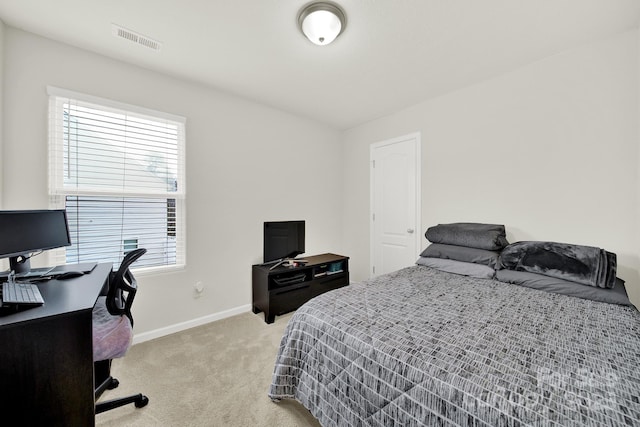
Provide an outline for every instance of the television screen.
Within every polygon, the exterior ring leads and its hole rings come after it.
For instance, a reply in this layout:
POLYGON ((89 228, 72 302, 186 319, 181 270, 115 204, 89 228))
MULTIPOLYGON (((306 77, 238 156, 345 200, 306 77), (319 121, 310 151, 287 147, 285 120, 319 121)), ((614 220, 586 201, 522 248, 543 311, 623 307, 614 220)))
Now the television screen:
POLYGON ((266 263, 280 260, 286 258, 293 258, 305 252, 305 220, 299 220, 297 221, 286 221, 264 222, 264 237, 263 262, 266 263))

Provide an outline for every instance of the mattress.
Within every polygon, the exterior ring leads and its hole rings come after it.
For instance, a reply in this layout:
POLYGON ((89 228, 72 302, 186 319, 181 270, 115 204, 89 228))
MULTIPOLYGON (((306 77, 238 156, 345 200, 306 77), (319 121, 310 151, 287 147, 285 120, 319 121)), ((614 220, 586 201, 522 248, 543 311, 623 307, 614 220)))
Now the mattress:
POLYGON ((387 275, 320 295, 299 308, 288 323, 279 348, 268 394, 273 400, 294 399, 300 402, 325 426, 407 426, 430 425, 509 426, 619 426, 640 425, 640 315, 635 308, 550 293, 488 279, 471 278, 422 266, 412 266, 387 275))

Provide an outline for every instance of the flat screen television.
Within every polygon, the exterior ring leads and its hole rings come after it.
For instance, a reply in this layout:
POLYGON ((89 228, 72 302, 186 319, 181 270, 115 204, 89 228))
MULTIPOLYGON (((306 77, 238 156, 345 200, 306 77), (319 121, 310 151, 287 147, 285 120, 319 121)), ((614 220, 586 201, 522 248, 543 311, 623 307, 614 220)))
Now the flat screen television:
POLYGON ((0 258, 9 258, 10 268, 17 274, 30 272, 30 257, 43 251, 71 245, 71 243, 65 210, 12 210, 10 211, 0 211, 0 258))
POLYGON ((264 222, 264 232, 263 263, 276 262, 285 259, 293 258, 305 252, 305 220, 298 220, 296 221, 282 221, 264 222))

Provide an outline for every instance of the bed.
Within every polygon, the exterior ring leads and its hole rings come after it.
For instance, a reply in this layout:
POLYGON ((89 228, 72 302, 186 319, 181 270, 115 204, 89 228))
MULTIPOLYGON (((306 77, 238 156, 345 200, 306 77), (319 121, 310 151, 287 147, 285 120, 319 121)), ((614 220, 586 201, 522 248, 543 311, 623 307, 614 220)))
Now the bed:
POLYGON ((462 275, 423 265, 415 265, 389 274, 320 295, 299 308, 289 321, 280 345, 268 394, 274 400, 295 399, 307 408, 323 426, 408 426, 431 425, 488 426, 623 426, 640 425, 640 315, 633 305, 597 301, 472 275, 462 275))

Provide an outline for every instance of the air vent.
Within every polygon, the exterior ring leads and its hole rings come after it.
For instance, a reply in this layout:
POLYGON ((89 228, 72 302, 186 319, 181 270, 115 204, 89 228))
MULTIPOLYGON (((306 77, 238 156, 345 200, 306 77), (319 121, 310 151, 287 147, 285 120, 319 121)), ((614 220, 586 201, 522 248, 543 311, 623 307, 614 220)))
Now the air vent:
POLYGON ((141 34, 127 29, 112 23, 112 34, 117 37, 122 38, 140 45, 153 50, 157 51, 161 51, 162 44, 159 42, 141 34))

